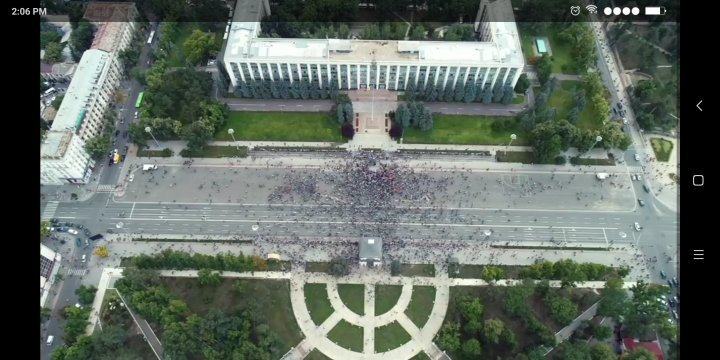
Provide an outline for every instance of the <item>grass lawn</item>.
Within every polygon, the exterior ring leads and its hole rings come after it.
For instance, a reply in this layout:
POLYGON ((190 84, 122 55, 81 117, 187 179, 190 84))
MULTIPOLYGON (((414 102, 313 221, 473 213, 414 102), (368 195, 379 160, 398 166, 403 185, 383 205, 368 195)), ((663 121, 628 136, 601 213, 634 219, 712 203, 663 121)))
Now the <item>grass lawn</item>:
POLYGON ((232 137, 227 132, 229 128, 234 129, 234 138, 239 141, 295 141, 318 142, 346 142, 340 133, 340 128, 328 113, 322 112, 231 112, 227 125, 215 135, 215 140, 232 141, 232 137))
POLYGON ((337 284, 338 290, 340 298, 345 305, 352 311, 359 315, 364 315, 364 304, 365 286, 361 284, 337 284))
POLYGON ((411 336, 407 332, 407 331, 396 321, 381 327, 375 328, 375 352, 385 352, 397 348, 411 340, 411 336))
POLYGON ((316 349, 313 349, 305 358, 305 360, 333 360, 316 349))
MULTIPOLYGON (((579 81, 566 80, 560 82, 560 87, 554 91, 552 95, 548 100, 548 106, 557 108, 557 119, 566 119, 570 112, 575 107, 574 93, 582 88, 583 84, 579 81)), ((587 99, 585 108, 580 114, 577 126, 580 129, 597 130, 602 127, 602 123, 596 115, 595 112, 589 104, 589 99, 587 99)))
POLYGON ((428 320, 432 310, 434 302, 436 290, 434 286, 413 286, 411 300, 405 312, 409 319, 419 327, 422 328, 428 320))
POLYGON ((431 359, 423 350, 416 355, 409 360, 431 360, 431 359))
POLYGON ((313 322, 317 325, 319 325, 329 317, 334 311, 327 294, 327 288, 325 284, 313 284, 312 283, 304 285, 304 292, 306 304, 313 322))
POLYGON ((297 345, 303 337, 293 313, 290 298, 290 284, 288 280, 225 279, 221 285, 215 288, 209 287, 200 287, 196 278, 161 278, 161 282, 173 293, 185 301, 191 311, 200 314, 205 314, 211 309, 217 309, 230 314, 253 300, 263 305, 256 308, 262 312, 261 318, 265 320, 273 332, 277 334, 284 350, 288 350, 292 347, 297 345))
POLYGON ((334 342, 341 347, 358 352, 362 352, 364 335, 363 328, 349 323, 342 319, 327 335, 328 339, 334 342))
POLYGON ((328 272, 330 268, 330 263, 328 262, 306 262, 305 271, 308 272, 315 272, 328 273, 328 272))
POLYGON ((512 143, 515 145, 528 145, 527 133, 520 129, 516 124, 507 130, 497 132, 492 129, 491 125, 496 121, 515 121, 514 117, 467 116, 461 115, 453 115, 433 114, 434 124, 432 131, 423 132, 415 128, 410 128, 406 129, 403 137, 405 143, 438 144, 479 145, 497 145, 508 144, 511 134, 517 134, 517 139, 512 143))
POLYGON ((673 147, 673 143, 665 139, 659 138, 652 138, 651 141, 652 147, 655 153, 655 155, 658 161, 667 162, 671 154, 673 147))
POLYGON ((522 104, 525 100, 525 96, 523 95, 516 95, 513 97, 512 104, 522 104))
POLYGON ((498 151, 496 154, 496 158, 498 162, 516 162, 526 164, 534 163, 533 152, 508 151, 498 151))
MULTIPOLYGON (((168 153, 163 150, 149 150, 142 148, 144 149, 139 149, 137 156, 140 157, 168 157, 168 153)), ((172 156, 172 150, 169 155, 172 156)))
POLYGON ((244 158, 248 156, 248 148, 244 146, 237 147, 235 146, 219 146, 207 145, 202 151, 191 153, 186 154, 188 158, 220 158, 229 157, 240 158, 244 158))
POLYGON ((433 264, 401 264, 399 275, 402 276, 414 276, 435 277, 435 269, 433 264))
POLYGON ((392 309, 392 308, 397 302, 401 294, 402 290, 402 285, 375 285, 375 316, 377 316, 385 313, 392 309))
POLYGON ((581 165, 604 166, 611 166, 615 165, 614 159, 601 159, 587 158, 571 157, 570 161, 572 165, 581 165))

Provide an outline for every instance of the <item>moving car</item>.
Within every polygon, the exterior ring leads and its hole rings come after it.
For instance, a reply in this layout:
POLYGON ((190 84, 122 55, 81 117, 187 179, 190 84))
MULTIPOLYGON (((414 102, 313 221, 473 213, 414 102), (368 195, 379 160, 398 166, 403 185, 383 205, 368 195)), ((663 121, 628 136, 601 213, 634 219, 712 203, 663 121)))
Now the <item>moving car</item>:
POLYGON ((643 188, 646 193, 649 193, 650 191, 649 187, 645 184, 643 184, 643 188))
POLYGON ((640 231, 641 229, 641 227, 639 223, 637 222, 635 222, 634 225, 634 227, 636 231, 640 231))
POLYGON ((47 338, 46 344, 47 346, 51 346, 52 345, 54 341, 54 337, 53 335, 49 335, 47 338))
POLYGON ((137 119, 138 119, 139 115, 139 111, 135 111, 134 118, 137 119))
POLYGON ((76 230, 71 228, 67 230, 69 231, 68 232, 73 235, 78 235, 79 232, 76 230))
POLYGON ((645 205, 645 204, 644 200, 640 199, 638 199, 638 202, 641 207, 644 207, 645 205))

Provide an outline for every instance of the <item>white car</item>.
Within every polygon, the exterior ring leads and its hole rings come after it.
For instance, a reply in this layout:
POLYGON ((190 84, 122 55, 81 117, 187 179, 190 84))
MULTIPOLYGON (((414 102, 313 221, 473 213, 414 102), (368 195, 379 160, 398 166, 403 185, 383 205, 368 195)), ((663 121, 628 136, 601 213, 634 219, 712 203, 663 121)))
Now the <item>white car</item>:
POLYGON ((637 180, 642 180, 642 176, 639 174, 636 175, 637 180))
POLYGON ((639 154, 635 154, 634 157, 636 161, 640 161, 640 156, 639 154))
POLYGON ((134 174, 133 174, 131 175, 130 175, 128 180, 129 182, 133 182, 134 178, 134 174))
POLYGON ((641 227, 639 223, 637 222, 635 222, 634 225, 634 227, 636 231, 640 231, 641 229, 641 227))
POLYGON ((69 229, 68 230, 69 233, 74 235, 78 235, 78 231, 74 229, 71 228, 69 229))

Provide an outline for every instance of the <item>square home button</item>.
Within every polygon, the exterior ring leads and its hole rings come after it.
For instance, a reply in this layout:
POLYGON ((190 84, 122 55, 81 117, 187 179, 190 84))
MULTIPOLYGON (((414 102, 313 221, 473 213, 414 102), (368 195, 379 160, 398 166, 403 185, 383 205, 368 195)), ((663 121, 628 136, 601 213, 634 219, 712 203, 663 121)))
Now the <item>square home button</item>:
POLYGON ((693 185, 698 187, 704 185, 704 179, 703 175, 693 175, 693 185))

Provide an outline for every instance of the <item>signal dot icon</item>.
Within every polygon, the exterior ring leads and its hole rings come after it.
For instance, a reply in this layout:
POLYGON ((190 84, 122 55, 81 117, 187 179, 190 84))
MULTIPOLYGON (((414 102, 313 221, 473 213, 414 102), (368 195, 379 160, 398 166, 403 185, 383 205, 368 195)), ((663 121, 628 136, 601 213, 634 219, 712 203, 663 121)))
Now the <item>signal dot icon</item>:
POLYGON ((596 14, 597 12, 597 6, 593 5, 588 5, 587 7, 586 5, 586 10, 591 14, 596 14))

